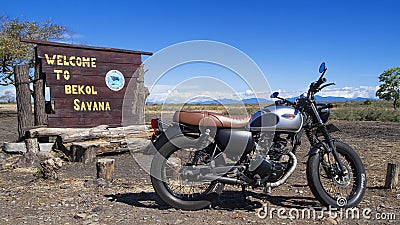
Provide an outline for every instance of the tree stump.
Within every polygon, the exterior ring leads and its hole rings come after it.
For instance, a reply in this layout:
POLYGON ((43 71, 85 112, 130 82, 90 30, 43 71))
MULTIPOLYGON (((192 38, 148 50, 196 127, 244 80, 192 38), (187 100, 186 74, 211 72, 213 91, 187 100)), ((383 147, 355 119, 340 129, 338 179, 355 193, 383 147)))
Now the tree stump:
POLYGON ((115 165, 115 160, 113 159, 99 159, 96 164, 97 174, 97 179, 103 179, 106 181, 111 182, 113 181, 113 177, 115 165))
POLYGON ((94 161, 96 157, 96 147, 92 145, 85 145, 75 144, 73 143, 70 148, 71 155, 72 157, 72 161, 77 162, 89 163, 94 161))
POLYGON ((387 167, 387 171, 385 184, 385 188, 388 189, 395 189, 398 184, 399 170, 399 168, 396 163, 388 163, 387 167))
POLYGON ((36 138, 27 138, 29 139, 25 139, 26 152, 31 152, 35 154, 38 154, 39 150, 39 146, 38 141, 36 138))
POLYGON ((39 146, 38 142, 36 138, 25 139, 25 144, 26 152, 22 154, 18 160, 14 163, 13 167, 16 168, 24 168, 35 167, 39 165, 40 161, 40 160, 37 154, 39 151, 39 146))

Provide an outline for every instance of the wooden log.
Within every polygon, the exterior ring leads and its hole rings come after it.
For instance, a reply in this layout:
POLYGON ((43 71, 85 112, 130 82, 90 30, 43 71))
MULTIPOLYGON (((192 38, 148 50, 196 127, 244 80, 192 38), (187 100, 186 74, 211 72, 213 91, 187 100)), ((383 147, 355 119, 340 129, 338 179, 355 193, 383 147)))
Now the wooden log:
POLYGON ((38 141, 36 138, 27 138, 29 139, 25 139, 26 152, 31 152, 35 154, 38 154, 39 150, 39 146, 38 141))
POLYGON ((3 146, 3 151, 7 153, 25 153, 26 151, 26 144, 22 142, 16 143, 11 143, 5 142, 3 146))
POLYGON ((399 172, 399 168, 396 163, 388 163, 387 168, 386 179, 385 184, 385 188, 388 189, 394 189, 397 187, 398 183, 399 172))
POLYGON ((113 179, 115 164, 115 160, 113 159, 99 159, 96 164, 97 175, 97 179, 98 179, 100 178, 112 183, 113 179))
POLYGON ((134 125, 126 127, 110 128, 106 125, 101 125, 101 126, 90 128, 39 128, 31 129, 26 132, 27 136, 31 138, 47 137, 56 136, 61 136, 63 143, 82 141, 103 138, 122 138, 128 135, 133 134, 138 134, 142 133, 147 132, 148 128, 146 125, 134 125))
POLYGON ((89 163, 94 161, 96 157, 96 146, 92 145, 82 145, 74 143, 70 146, 70 154, 71 152, 72 161, 77 162, 89 163))
POLYGON ((22 140, 25 134, 24 132, 24 128, 33 126, 33 118, 31 100, 31 91, 29 85, 29 65, 17 65, 14 69, 15 84, 16 92, 17 107, 18 115, 18 128, 19 140, 22 140))

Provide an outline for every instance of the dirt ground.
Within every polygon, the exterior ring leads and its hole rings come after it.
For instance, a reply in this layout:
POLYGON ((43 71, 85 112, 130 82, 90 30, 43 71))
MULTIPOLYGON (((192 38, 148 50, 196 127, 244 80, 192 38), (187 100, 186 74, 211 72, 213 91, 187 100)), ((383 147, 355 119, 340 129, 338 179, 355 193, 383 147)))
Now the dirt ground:
MULTIPOLYGON (((182 211, 171 208, 160 200, 151 187, 149 176, 136 162, 129 153, 107 156, 116 160, 115 171, 115 181, 111 187, 94 187, 89 184, 96 178, 95 163, 85 164, 81 163, 65 162, 59 173, 60 180, 49 180, 35 179, 34 174, 37 169, 12 169, 10 163, 16 160, 20 155, 11 155, 0 152, 0 224, 322 224, 397 224, 400 220, 400 190, 387 190, 382 188, 385 181, 386 167, 388 162, 400 163, 400 124, 387 122, 364 122, 332 121, 342 130, 334 135, 350 144, 361 156, 366 168, 367 178, 367 191, 362 203, 357 207, 359 213, 358 219, 351 218, 350 212, 346 218, 346 211, 333 211, 330 216, 313 196, 307 185, 305 172, 306 154, 309 146, 305 142, 297 154, 299 163, 297 168, 286 184, 272 190, 271 195, 265 195, 259 190, 247 189, 247 201, 244 200, 239 189, 229 187, 210 208, 197 211, 182 211), (308 216, 305 210, 316 209, 316 216, 308 216), (299 214, 295 220, 288 217, 299 214)), ((0 108, 0 143, 13 141, 17 138, 15 109, 0 108)))

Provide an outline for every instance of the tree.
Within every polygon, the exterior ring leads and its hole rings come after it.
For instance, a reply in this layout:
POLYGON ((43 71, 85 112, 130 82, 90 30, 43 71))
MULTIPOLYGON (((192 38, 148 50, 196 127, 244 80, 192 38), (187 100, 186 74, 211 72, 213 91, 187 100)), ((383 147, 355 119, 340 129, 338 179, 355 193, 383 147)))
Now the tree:
POLYGON ((376 96, 380 98, 388 101, 392 101, 393 99, 393 107, 396 111, 396 106, 400 105, 399 104, 400 94, 400 67, 394 67, 396 68, 392 68, 385 71, 379 76, 379 80, 381 83, 379 86, 379 88, 376 93, 376 96))
MULTIPOLYGON (((30 69, 34 67, 34 59, 35 53, 33 44, 24 43, 19 40, 21 39, 46 40, 60 40, 64 38, 67 33, 67 29, 62 26, 54 24, 50 21, 46 21, 42 23, 38 23, 34 21, 31 22, 27 21, 22 21, 18 19, 10 19, 6 17, 0 17, 0 69, 1 67, 0 76, 0 85, 6 86, 15 83, 13 73, 16 65, 29 65, 30 69)), ((33 75, 30 73, 30 80, 33 81, 33 75)))
POLYGON ((37 67, 34 74, 29 71, 36 66, 34 46, 35 45, 19 41, 22 39, 43 40, 41 41, 55 40, 59 40, 64 38, 67 31, 65 27, 54 24, 50 21, 46 21, 42 23, 23 21, 16 19, 11 20, 6 17, 0 17, 0 85, 6 86, 11 84, 15 86, 17 95, 16 98, 18 113, 18 127, 19 139, 22 139, 24 134, 24 128, 36 125, 42 125, 48 122, 45 112, 44 87, 42 77, 37 67), (33 93, 34 101, 35 121, 32 117, 31 95, 33 93), (29 83, 33 83, 34 91, 30 90, 29 83))

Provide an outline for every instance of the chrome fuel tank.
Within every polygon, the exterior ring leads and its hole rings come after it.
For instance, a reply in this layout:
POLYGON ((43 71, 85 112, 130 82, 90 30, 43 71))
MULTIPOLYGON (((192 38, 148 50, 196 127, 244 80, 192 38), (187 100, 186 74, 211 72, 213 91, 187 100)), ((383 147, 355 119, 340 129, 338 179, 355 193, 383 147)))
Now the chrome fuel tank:
POLYGON ((294 108, 289 106, 277 106, 273 105, 263 108, 265 109, 260 110, 253 114, 248 128, 251 131, 272 131, 291 132, 295 133, 300 131, 303 124, 303 120, 302 116, 300 112, 294 108))

